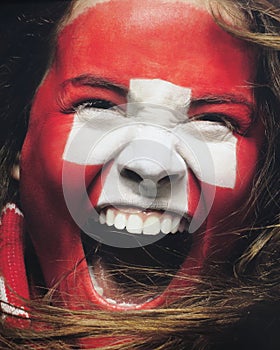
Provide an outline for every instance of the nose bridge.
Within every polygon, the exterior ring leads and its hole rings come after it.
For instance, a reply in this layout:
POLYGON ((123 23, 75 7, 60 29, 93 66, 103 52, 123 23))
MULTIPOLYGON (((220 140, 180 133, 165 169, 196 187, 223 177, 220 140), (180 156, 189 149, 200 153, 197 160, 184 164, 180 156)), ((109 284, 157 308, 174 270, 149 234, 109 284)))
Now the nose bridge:
POLYGON ((186 170, 186 166, 183 159, 181 157, 176 151, 174 139, 170 132, 160 130, 159 128, 151 127, 143 128, 140 137, 129 142, 119 156, 117 161, 118 163, 119 172, 123 171, 124 169, 134 173, 144 180, 150 179, 157 184, 162 179, 168 176, 178 178, 184 176, 186 170))

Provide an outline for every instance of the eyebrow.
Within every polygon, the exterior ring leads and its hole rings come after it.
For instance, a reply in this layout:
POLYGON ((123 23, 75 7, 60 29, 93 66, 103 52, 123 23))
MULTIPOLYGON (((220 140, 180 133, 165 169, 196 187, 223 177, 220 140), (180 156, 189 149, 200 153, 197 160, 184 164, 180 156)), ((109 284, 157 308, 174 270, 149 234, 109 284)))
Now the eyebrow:
POLYGON ((232 104, 241 105, 247 108, 249 113, 248 117, 250 118, 252 124, 256 120, 255 107, 254 103, 250 101, 242 95, 234 94, 225 94, 223 95, 211 95, 203 96, 198 98, 194 98, 191 100, 190 107, 191 108, 203 107, 205 105, 215 105, 232 104))
POLYGON ((208 104, 238 104, 243 105, 247 107, 251 110, 254 110, 254 104, 247 99, 242 95, 230 94, 226 94, 224 95, 210 95, 204 96, 197 98, 193 98, 191 101, 191 106, 194 107, 199 107, 208 104))
POLYGON ((69 84, 76 87, 83 86, 98 87, 103 88, 108 90, 112 90, 116 92, 120 95, 125 97, 128 93, 128 88, 125 86, 114 81, 110 79, 105 78, 90 74, 83 74, 76 77, 72 78, 66 80, 61 84, 62 88, 66 88, 69 84))

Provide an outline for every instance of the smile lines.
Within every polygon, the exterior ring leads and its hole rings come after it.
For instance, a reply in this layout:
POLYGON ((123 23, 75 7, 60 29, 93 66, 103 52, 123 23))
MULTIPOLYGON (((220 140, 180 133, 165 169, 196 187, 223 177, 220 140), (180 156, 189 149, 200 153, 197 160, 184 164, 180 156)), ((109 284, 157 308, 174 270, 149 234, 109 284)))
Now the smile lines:
POLYGON ((107 208, 102 210, 99 216, 99 223, 103 225, 114 226, 118 230, 122 230, 126 229, 126 231, 133 234, 156 235, 161 233, 166 234, 173 233, 171 234, 187 232, 189 224, 188 224, 187 220, 175 214, 169 214, 156 211, 142 212, 135 208, 127 209, 107 208))

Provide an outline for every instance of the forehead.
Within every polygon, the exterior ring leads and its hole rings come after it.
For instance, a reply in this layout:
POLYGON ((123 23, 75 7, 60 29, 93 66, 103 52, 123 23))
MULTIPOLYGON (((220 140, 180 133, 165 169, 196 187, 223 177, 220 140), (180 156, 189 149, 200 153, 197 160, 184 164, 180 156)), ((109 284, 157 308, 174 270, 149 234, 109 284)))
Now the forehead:
POLYGON ((131 78, 162 79, 181 86, 191 87, 195 90, 203 89, 205 94, 214 88, 217 92, 233 88, 238 89, 252 79, 254 72, 254 59, 245 44, 226 33, 215 24, 211 15, 195 1, 169 1, 147 0, 113 0, 109 1, 94 1, 90 8, 85 7, 81 13, 65 25, 59 36, 56 66, 56 73, 64 79, 69 79, 78 75, 88 73, 109 78, 127 86, 131 78))

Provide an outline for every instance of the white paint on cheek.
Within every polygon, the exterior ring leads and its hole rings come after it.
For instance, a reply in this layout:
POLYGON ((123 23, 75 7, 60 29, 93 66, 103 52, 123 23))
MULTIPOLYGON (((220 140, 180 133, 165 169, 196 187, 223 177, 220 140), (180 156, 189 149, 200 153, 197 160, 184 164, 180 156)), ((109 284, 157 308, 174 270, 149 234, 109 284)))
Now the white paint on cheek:
POLYGON ((189 166, 197 178, 206 183, 225 188, 234 188, 236 183, 237 161, 236 153, 237 145, 237 139, 227 127, 222 125, 215 125, 211 122, 203 121, 191 121, 182 127, 176 128, 176 132, 182 141, 177 144, 177 148, 182 157, 187 160, 189 166))
POLYGON ((67 141, 63 156, 64 160, 78 164, 96 165, 103 164, 111 159, 119 147, 135 135, 135 128, 131 128, 131 124, 127 123, 127 119, 116 112, 110 110, 94 109, 89 108, 75 114, 72 128, 67 141))

